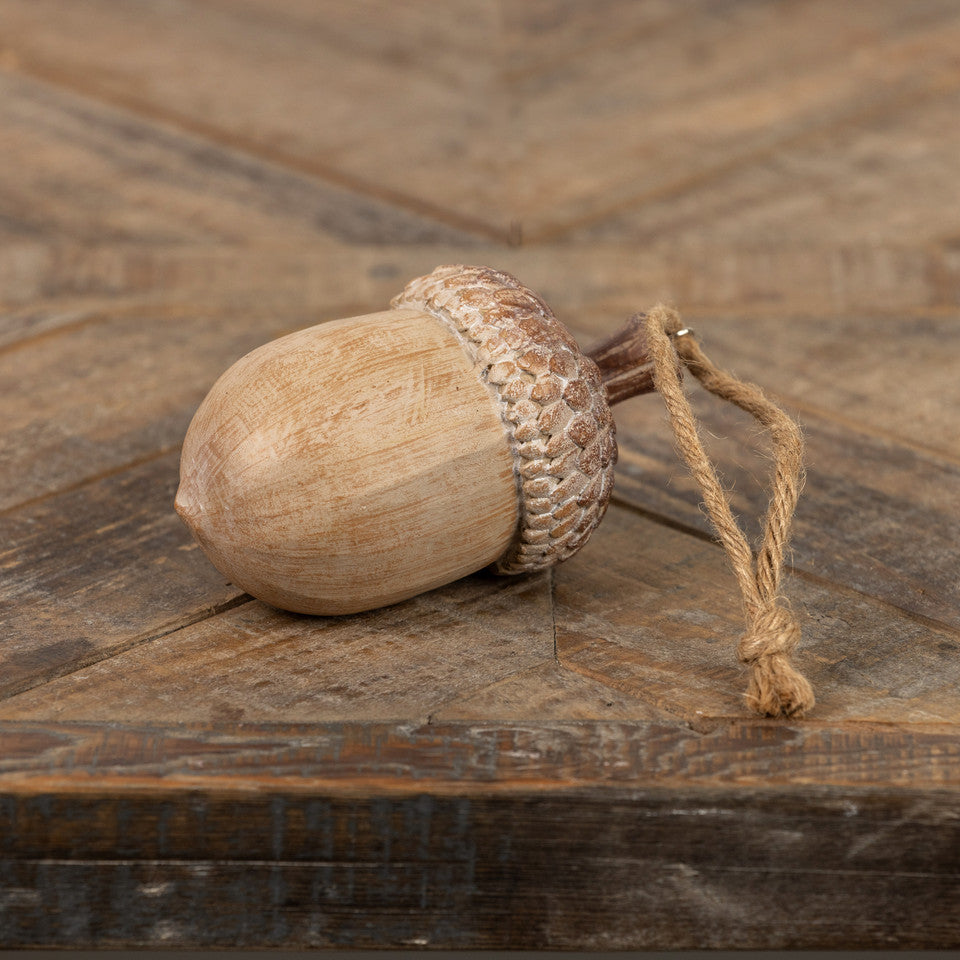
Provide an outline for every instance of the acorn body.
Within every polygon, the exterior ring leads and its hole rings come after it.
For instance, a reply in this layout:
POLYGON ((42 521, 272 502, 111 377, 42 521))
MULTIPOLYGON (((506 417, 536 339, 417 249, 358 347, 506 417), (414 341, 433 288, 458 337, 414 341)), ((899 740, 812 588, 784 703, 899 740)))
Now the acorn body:
POLYGON ((228 370, 213 387, 190 426, 183 450, 184 472, 176 506, 216 566, 244 590, 278 607, 304 613, 343 614, 393 603, 454 580, 494 562, 509 546, 518 522, 516 478, 506 429, 488 387, 476 376, 459 340, 440 320, 414 309, 394 311, 331 322, 294 333, 253 351, 228 370))
POLYGON ((216 567, 245 591, 275 606, 306 614, 348 614, 400 601, 491 565, 501 574, 540 570, 577 552, 601 518, 610 495, 615 448, 612 421, 599 371, 539 299, 510 276, 488 268, 442 267, 410 284, 386 312, 320 324, 268 343, 242 358, 217 381, 193 418, 183 446, 176 508, 216 567))

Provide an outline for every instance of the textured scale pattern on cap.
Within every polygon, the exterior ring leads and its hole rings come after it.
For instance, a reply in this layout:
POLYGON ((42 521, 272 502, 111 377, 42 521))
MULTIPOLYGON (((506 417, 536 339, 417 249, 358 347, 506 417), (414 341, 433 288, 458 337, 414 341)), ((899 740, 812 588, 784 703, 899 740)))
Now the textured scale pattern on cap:
POLYGON ((429 275, 412 280, 392 302, 393 308, 418 308, 438 317, 458 333, 484 381, 496 390, 514 454, 520 506, 519 528, 512 544, 494 565, 497 572, 513 574, 539 570, 572 556, 584 544, 605 513, 613 485, 613 469, 616 458, 615 427, 598 369, 542 300, 509 274, 484 267, 452 265, 438 267, 429 275))

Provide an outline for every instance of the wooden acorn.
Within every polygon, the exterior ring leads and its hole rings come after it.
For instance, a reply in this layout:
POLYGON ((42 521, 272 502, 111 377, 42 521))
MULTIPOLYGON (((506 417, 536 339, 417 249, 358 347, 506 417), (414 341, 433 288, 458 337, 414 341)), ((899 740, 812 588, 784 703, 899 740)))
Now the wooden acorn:
POLYGON ((586 355, 542 300, 508 274, 481 267, 445 266, 409 283, 386 312, 321 324, 268 343, 239 360, 216 382, 189 426, 183 448, 176 508, 218 570, 253 596, 284 609, 308 614, 348 614, 394 603, 489 566, 502 575, 537 571, 568 558, 583 546, 604 515, 612 489, 616 446, 610 404, 656 388, 667 409, 677 448, 703 493, 705 506, 739 584, 747 627, 738 645, 738 658, 752 670, 746 699, 760 714, 799 717, 815 704, 811 686, 790 660, 801 630, 779 595, 784 556, 803 472, 801 435, 795 423, 761 391, 713 366, 674 311, 660 305, 636 318, 586 355), (709 391, 746 411, 770 431, 776 465, 762 542, 754 558, 706 452, 679 377, 683 366, 709 391))
POLYGON ((409 283, 386 312, 320 324, 268 343, 239 360, 217 381, 195 415, 184 441, 176 508, 216 568, 258 599, 288 610, 313 614, 348 614, 400 601, 491 565, 501 575, 537 571, 572 556, 585 543, 604 515, 612 489, 616 448, 610 403, 654 388, 636 321, 586 356, 543 301, 509 274, 483 267, 445 266, 409 283))

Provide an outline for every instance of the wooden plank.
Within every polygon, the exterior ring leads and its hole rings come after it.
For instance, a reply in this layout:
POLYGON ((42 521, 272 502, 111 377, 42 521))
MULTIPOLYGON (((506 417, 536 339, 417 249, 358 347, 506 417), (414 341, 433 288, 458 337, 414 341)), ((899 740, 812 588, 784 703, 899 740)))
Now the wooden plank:
POLYGON ((10 693, 82 667, 116 651, 176 629, 244 599, 242 592, 228 583, 208 562, 171 509, 177 483, 177 454, 173 452, 0 518, 0 568, 2 572, 0 626, 4 640, 0 656, 0 691, 10 693))
MULTIPOLYGON (((668 722, 671 714, 637 697, 634 691, 622 691, 603 681, 594 679, 574 671, 555 657, 549 661, 529 669, 518 672, 449 701, 433 712, 432 717, 434 723, 453 723, 480 719, 501 723, 542 723, 579 721, 668 722)), ((558 632, 556 624, 554 630, 555 642, 566 633, 563 625, 558 632)))
MULTIPOLYGON (((271 243, 261 246, 175 244, 168 246, 151 246, 134 243, 79 244, 67 241, 13 243, 0 249, 0 349, 63 327, 73 327, 109 317, 144 318, 157 311, 170 311, 187 319, 192 315, 198 334, 206 324, 229 325, 253 314, 267 338, 273 330, 384 309, 409 278, 429 271, 451 253, 450 248, 427 245, 344 245, 319 239, 304 244, 271 243)), ((470 248, 459 248, 456 253, 472 260, 470 248)))
MULTIPOLYGON (((739 376, 755 381, 805 417, 826 420, 955 460, 960 458, 960 428, 952 412, 960 406, 960 389, 953 359, 960 350, 960 287, 951 275, 960 260, 949 248, 932 254, 903 246, 825 244, 816 249, 772 244, 769 248, 668 245, 632 249, 629 243, 619 250, 603 245, 552 246, 511 254, 511 265, 547 300, 584 347, 606 338, 629 316, 662 300, 675 304, 711 355, 739 376)), ((649 397, 616 408, 618 423, 651 403, 649 397)))
POLYGON ((960 309, 946 310, 940 315, 932 315, 919 306, 897 316, 852 313, 821 317, 772 315, 720 316, 692 312, 684 314, 710 352, 719 357, 740 376, 761 384, 788 404, 815 432, 817 422, 828 421, 857 433, 865 433, 954 461, 960 460, 960 424, 954 413, 960 406, 960 379, 956 374, 955 358, 960 354, 960 309))
POLYGON ((128 11, 95 0, 80 7, 54 2, 35 6, 10 2, 1 9, 8 59, 15 69, 114 103, 219 143, 452 226, 502 238, 506 231, 487 211, 501 204, 502 189, 493 170, 493 160, 503 149, 498 137, 477 135, 500 119, 504 111, 497 97, 498 63, 488 55, 496 45, 495 8, 484 2, 456 2, 440 10, 420 4, 375 15, 346 3, 284 10, 274 5, 172 3, 128 11), (74 31, 88 39, 75 45, 74 31))
MULTIPOLYGON (((479 574, 406 602, 366 614, 341 617, 307 617, 278 611, 254 601, 168 635, 170 642, 142 644, 64 677, 60 686, 43 683, 36 699, 27 694, 4 701, 0 717, 50 716, 100 723, 127 722, 150 724, 223 721, 232 723, 402 720, 423 723, 440 705, 553 658, 553 627, 547 577, 497 579, 479 574)), ((111 638, 109 629, 101 629, 97 647, 101 653, 111 638)))
MULTIPOLYGON (((671 714, 690 724, 748 713, 740 697, 746 681, 734 655, 743 620, 735 586, 719 548, 615 507, 584 552, 556 570, 556 598, 553 606, 547 578, 469 578, 400 605, 352 617, 302 618, 252 602, 104 659, 111 643, 122 649, 120 629, 135 630, 127 615, 100 627, 96 662, 79 670, 68 665, 78 654, 69 648, 59 666, 47 661, 47 671, 70 672, 0 704, 0 719, 116 723, 237 722, 241 723, 400 720, 421 723, 427 718, 494 722, 629 718, 667 721, 671 714)), ((958 636, 932 628, 861 597, 794 578, 786 589, 803 621, 806 639, 798 661, 818 690, 818 721, 959 722, 958 636)), ((63 634, 85 610, 72 608, 69 594, 43 618, 59 617, 63 634)), ((23 651, 37 644, 33 610, 26 606, 18 632, 23 651)), ((142 594, 141 578, 134 560, 129 578, 142 594)), ((97 608, 107 608, 108 589, 101 585, 97 608)), ((58 592, 43 569, 44 594, 58 592)))
POLYGON ((959 936, 953 913, 941 907, 957 897, 957 739, 952 728, 923 725, 726 722, 696 732, 687 725, 577 723, 281 726, 158 726, 0 724, 0 823, 17 828, 0 830, 0 868, 15 909, 0 913, 0 936, 7 945, 174 946, 452 946, 604 948, 886 945, 952 946, 959 936))
MULTIPOLYGON (((661 299, 675 303, 685 315, 733 322, 742 317, 743 337, 751 337, 756 323, 765 337, 784 335, 787 323, 810 325, 803 333, 815 336, 821 323, 828 338, 844 331, 847 321, 866 333, 872 320, 883 320, 888 331, 896 331, 895 320, 903 321, 905 313, 927 318, 955 317, 960 296, 960 255, 951 247, 921 249, 889 242, 797 244, 787 241, 762 245, 705 243, 689 241, 555 244, 493 253, 498 265, 517 274, 547 300, 564 323, 588 336, 604 336, 621 321, 661 299)), ((868 334, 860 349, 873 347, 868 334)), ((712 337, 712 329, 700 331, 712 337)))
POLYGON ((960 935, 953 912, 942 908, 957 896, 957 739, 952 728, 924 725, 727 722, 696 732, 687 726, 578 721, 566 724, 377 724, 244 727, 0 724, 0 869, 12 908, 0 912, 0 937, 6 945, 325 946, 619 947, 953 945, 960 935))
MULTIPOLYGON (((229 797, 263 795, 266 790, 307 797, 325 791, 348 795, 429 794, 439 796, 583 790, 601 795, 616 788, 708 791, 719 788, 794 790, 811 802, 826 788, 887 790, 890 797, 903 790, 917 790, 934 799, 955 794, 960 787, 960 743, 955 724, 825 723, 726 718, 693 726, 671 718, 667 723, 626 721, 393 723, 321 724, 181 724, 176 726, 0 721, 0 787, 5 793, 43 798, 54 792, 75 797, 165 795, 172 801, 199 792, 220 792, 229 797)), ((206 840, 195 836, 197 854, 204 854, 206 840)), ((73 834, 64 822, 62 843, 73 834)))
POLYGON ((0 122, 5 130, 4 177, 0 186, 0 235, 4 240, 33 241, 54 236, 83 243, 129 241, 141 247, 184 242, 197 244, 248 243, 269 237, 289 243, 335 238, 350 242, 409 242, 470 243, 471 235, 422 216, 254 158, 226 145, 222 146, 52 86, 0 71, 0 122))
POLYGON ((296 722, 430 718, 432 723, 481 718, 493 722, 588 720, 667 721, 669 713, 557 663, 553 654, 553 621, 545 582, 494 581, 475 576, 414 602, 364 616, 345 618, 298 618, 252 603, 181 631, 169 642, 142 645, 124 655, 114 655, 51 686, 49 682, 0 705, 0 719, 83 719, 87 722, 296 722))
MULTIPOLYGON (((544 47, 555 58, 543 70, 522 74, 509 88, 517 103, 516 129, 523 135, 523 163, 512 190, 516 218, 524 222, 524 236, 540 241, 662 198, 685 197, 695 186, 762 158, 781 156, 787 147, 825 129, 855 126, 866 116, 886 116, 912 107, 913 102, 954 89, 960 83, 954 55, 960 31, 956 8, 950 3, 843 5, 813 0, 774 9, 747 3, 691 9, 686 16, 667 18, 647 34, 617 39, 620 5, 606 19, 608 43, 554 50, 550 19, 524 5, 505 7, 517 61, 531 45, 544 47)), ((584 23, 597 17, 593 8, 578 7, 569 14, 584 23)), ((569 29, 559 15, 552 20, 569 29)))
POLYGON ((573 82, 580 70, 589 69, 598 56, 622 55, 623 51, 646 42, 659 31, 673 29, 682 24, 696 32, 698 19, 710 18, 710 0, 692 0, 682 6, 658 3, 637 4, 618 0, 599 0, 588 12, 575 0, 529 0, 521 5, 500 3, 503 23, 513 55, 505 67, 506 75, 511 82, 520 83, 562 72, 573 82))
POLYGON ((263 340, 297 322, 290 317, 249 317, 244 321, 197 316, 193 310, 147 308, 79 325, 55 337, 0 354, 0 392, 5 398, 5 429, 0 442, 0 454, 5 465, 0 492, 0 507, 8 508, 84 481, 161 451, 178 448, 194 410, 220 370, 263 340))
MULTIPOLYGON (((788 242, 819 247, 823 244, 853 244, 894 237, 899 245, 916 245, 956 239, 960 202, 956 188, 954 159, 960 150, 960 130, 955 118, 960 114, 960 90, 932 88, 928 97, 901 105, 892 104, 877 114, 841 124, 686 185, 683 189, 611 211, 609 217, 572 234, 579 240, 662 242, 667 240, 733 246, 788 242)), ((821 282, 833 283, 833 273, 825 275, 821 282)))
MULTIPOLYGON (((720 548, 621 509, 613 509, 582 554, 556 570, 555 612, 557 655, 562 666, 665 712, 669 711, 696 728, 709 718, 744 715, 745 672, 736 661, 736 644, 744 628, 739 591, 720 548)), ((846 590, 793 575, 783 589, 801 623, 804 638, 795 660, 814 686, 818 701, 813 716, 819 722, 862 721, 904 723, 960 722, 960 639, 956 632, 937 629, 846 590)), ((843 575, 837 572, 833 581, 843 583, 843 575)))
MULTIPOLYGON (((248 311, 251 305, 281 314, 311 311, 319 318, 340 310, 359 312, 381 310, 408 280, 449 261, 485 264, 510 271, 542 295, 588 345, 626 317, 662 298, 676 303, 692 321, 701 321, 708 344, 736 337, 735 362, 751 363, 753 349, 767 362, 793 358, 793 349, 813 349, 789 336, 795 332, 811 339, 830 362, 806 368, 806 375, 822 374, 817 391, 830 384, 829 374, 853 347, 829 349, 847 330, 862 350, 879 350, 875 362, 883 360, 887 337, 896 340, 907 315, 922 317, 909 326, 909 350, 901 351, 900 362, 934 364, 948 352, 938 348, 941 336, 951 337, 960 295, 960 255, 951 247, 921 249, 888 243, 736 245, 685 243, 578 243, 514 249, 487 246, 385 245, 345 245, 318 240, 307 243, 274 243, 252 246, 195 244, 77 243, 43 240, 12 242, 0 248, 0 346, 88 317, 108 309, 165 304, 202 311, 248 311)), ((843 368, 844 380, 870 372, 849 362, 843 368)), ((797 373, 787 364, 777 371, 778 382, 797 373)), ((950 387, 938 377, 938 389, 950 387)))
POLYGON ((136 17, 103 0, 65 5, 54 0, 7 0, 1 7, 9 62, 23 70, 317 176, 494 236, 549 237, 651 198, 672 194, 830 126, 845 126, 868 114, 884 115, 959 83, 953 56, 960 32, 955 6, 947 0, 842 6, 814 0, 772 10, 754 4, 692 5, 681 15, 658 7, 632 13, 633 4, 608 4, 602 9, 550 4, 457 3, 438 15, 431 5, 412 4, 385 17, 367 16, 342 3, 320 9, 300 3, 286 11, 261 2, 187 4, 181 1, 138 10, 136 17))
POLYGON ((811 948, 854 946, 940 947, 958 942, 957 912, 945 907, 960 895, 955 796, 833 791, 811 800, 794 792, 658 791, 640 789, 597 797, 581 793, 460 797, 285 797, 270 793, 240 800, 197 793, 186 812, 165 798, 100 796, 95 804, 70 798, 6 800, 2 806, 9 820, 23 824, 17 845, 53 846, 36 832, 59 833, 56 814, 71 822, 80 847, 91 847, 109 832, 108 855, 86 860, 72 846, 67 858, 5 858, 0 867, 15 908, 0 913, 0 939, 16 946, 429 947, 613 949, 664 947, 811 948), (186 849, 187 857, 151 859, 142 850, 158 847, 186 849), (250 853, 238 848, 232 825, 245 823, 250 853), (200 858, 190 838, 220 855, 200 858))
MULTIPOLYGON (((955 579, 960 538, 960 465, 955 461, 872 437, 809 413, 802 417, 808 448, 808 479, 797 514, 792 545, 792 563, 797 570, 843 585, 955 631, 960 627, 960 586, 955 579)), ((694 530, 709 532, 709 523, 698 508, 702 497, 676 457, 670 463, 672 439, 655 404, 642 409, 639 403, 618 412, 620 458, 615 496, 657 515, 670 518, 694 530)), ((731 502, 752 536, 759 535, 758 521, 766 507, 766 478, 769 468, 761 443, 747 418, 698 392, 696 408, 707 435, 725 439, 708 445, 731 490, 731 502)))

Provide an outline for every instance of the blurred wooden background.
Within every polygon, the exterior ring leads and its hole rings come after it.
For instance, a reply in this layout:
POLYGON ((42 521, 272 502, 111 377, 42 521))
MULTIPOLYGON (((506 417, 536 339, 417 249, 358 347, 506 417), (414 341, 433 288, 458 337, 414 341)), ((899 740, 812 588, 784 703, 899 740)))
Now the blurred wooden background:
MULTIPOLYGON (((3 945, 643 947, 954 946, 960 941, 960 693, 960 6, 952 0, 670 2, 238 0, 0 0, 0 889, 3 945), (787 724, 751 719, 740 699, 743 678, 733 656, 741 621, 735 587, 672 448, 658 398, 642 397, 617 410, 621 452, 614 506, 588 549, 553 575, 502 582, 481 575, 372 615, 324 620, 280 614, 243 595, 208 564, 172 511, 180 443, 194 409, 219 373, 250 348, 299 326, 383 308, 406 281, 442 262, 485 263, 518 274, 587 344, 661 297, 675 302, 717 361, 765 385, 804 422, 811 458, 787 588, 806 632, 799 659, 820 699, 810 719, 787 724)), ((697 394, 696 401, 739 512, 755 532, 769 461, 751 424, 697 394)))

